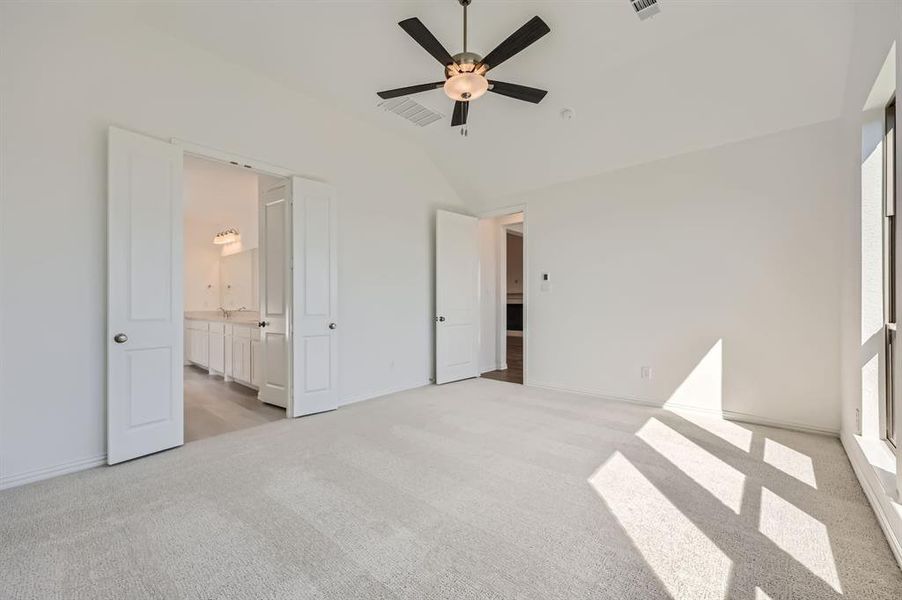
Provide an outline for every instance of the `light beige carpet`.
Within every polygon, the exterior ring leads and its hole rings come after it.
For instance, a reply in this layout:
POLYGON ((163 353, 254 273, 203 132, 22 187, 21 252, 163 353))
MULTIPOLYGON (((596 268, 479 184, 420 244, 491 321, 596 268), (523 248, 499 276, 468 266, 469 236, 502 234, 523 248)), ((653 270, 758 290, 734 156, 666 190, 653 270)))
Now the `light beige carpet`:
POLYGON ((721 599, 902 599, 902 577, 837 440, 668 412, 485 380, 475 380, 398 394, 305 419, 277 422, 188 444, 182 448, 114 467, 97 469, 0 493, 0 598, 75 599, 466 598, 721 599))

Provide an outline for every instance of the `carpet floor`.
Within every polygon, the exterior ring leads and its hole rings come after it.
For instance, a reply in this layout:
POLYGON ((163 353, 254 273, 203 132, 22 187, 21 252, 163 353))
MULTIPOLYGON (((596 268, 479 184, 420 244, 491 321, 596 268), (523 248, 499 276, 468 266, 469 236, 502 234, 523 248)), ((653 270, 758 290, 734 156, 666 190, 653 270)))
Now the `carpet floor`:
POLYGON ((261 599, 472 598, 678 600, 902 599, 902 577, 838 440, 484 380, 469 381, 395 394, 304 419, 280 421, 206 439, 128 463, 79 473, 0 492, 0 599, 261 599))

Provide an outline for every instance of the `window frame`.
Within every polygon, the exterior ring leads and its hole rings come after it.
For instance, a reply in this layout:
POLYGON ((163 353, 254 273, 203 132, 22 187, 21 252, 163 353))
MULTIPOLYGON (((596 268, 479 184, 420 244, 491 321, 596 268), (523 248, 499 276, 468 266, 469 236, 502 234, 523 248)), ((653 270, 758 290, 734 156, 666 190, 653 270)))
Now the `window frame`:
POLYGON ((884 398, 884 419, 883 436, 894 449, 898 443, 898 432, 895 427, 899 408, 895 391, 895 362, 897 304, 896 276, 897 262, 897 225, 895 221, 896 201, 898 197, 896 187, 896 171, 898 164, 898 144, 896 132, 896 99, 894 95, 885 106, 883 113, 883 180, 882 185, 884 224, 883 256, 884 260, 884 319, 885 323, 884 348, 885 389, 884 398))

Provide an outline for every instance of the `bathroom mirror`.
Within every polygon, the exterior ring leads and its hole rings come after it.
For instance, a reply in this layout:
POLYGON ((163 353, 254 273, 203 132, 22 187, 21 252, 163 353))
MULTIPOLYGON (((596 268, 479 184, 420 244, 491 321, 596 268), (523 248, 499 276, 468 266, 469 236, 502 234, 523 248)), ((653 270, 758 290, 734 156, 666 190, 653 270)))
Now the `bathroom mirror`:
POLYGON ((258 310, 258 299, 259 295, 257 249, 251 249, 220 257, 220 302, 222 307, 228 310, 236 310, 242 307, 252 310, 258 310))

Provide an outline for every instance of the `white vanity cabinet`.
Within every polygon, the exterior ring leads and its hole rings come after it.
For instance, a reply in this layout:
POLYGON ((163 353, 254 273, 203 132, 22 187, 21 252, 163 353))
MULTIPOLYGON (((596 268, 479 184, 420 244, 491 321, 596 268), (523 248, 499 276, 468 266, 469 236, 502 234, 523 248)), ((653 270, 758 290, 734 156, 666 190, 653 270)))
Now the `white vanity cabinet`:
POLYGON ((225 369, 224 323, 211 322, 209 325, 209 342, 208 367, 211 374, 225 375, 225 369))
POLYGON ((207 369, 210 374, 223 376, 226 381, 233 381, 255 389, 259 387, 262 368, 260 353, 260 332, 255 322, 230 322, 226 320, 206 320, 185 318, 185 361, 207 369))
POLYGON ((205 321, 185 320, 185 357, 186 361, 197 365, 206 368, 208 367, 209 346, 209 323, 205 321))
POLYGON ((232 357, 232 369, 231 376, 236 382, 247 384, 251 383, 252 362, 251 341, 250 327, 233 326, 232 357))

